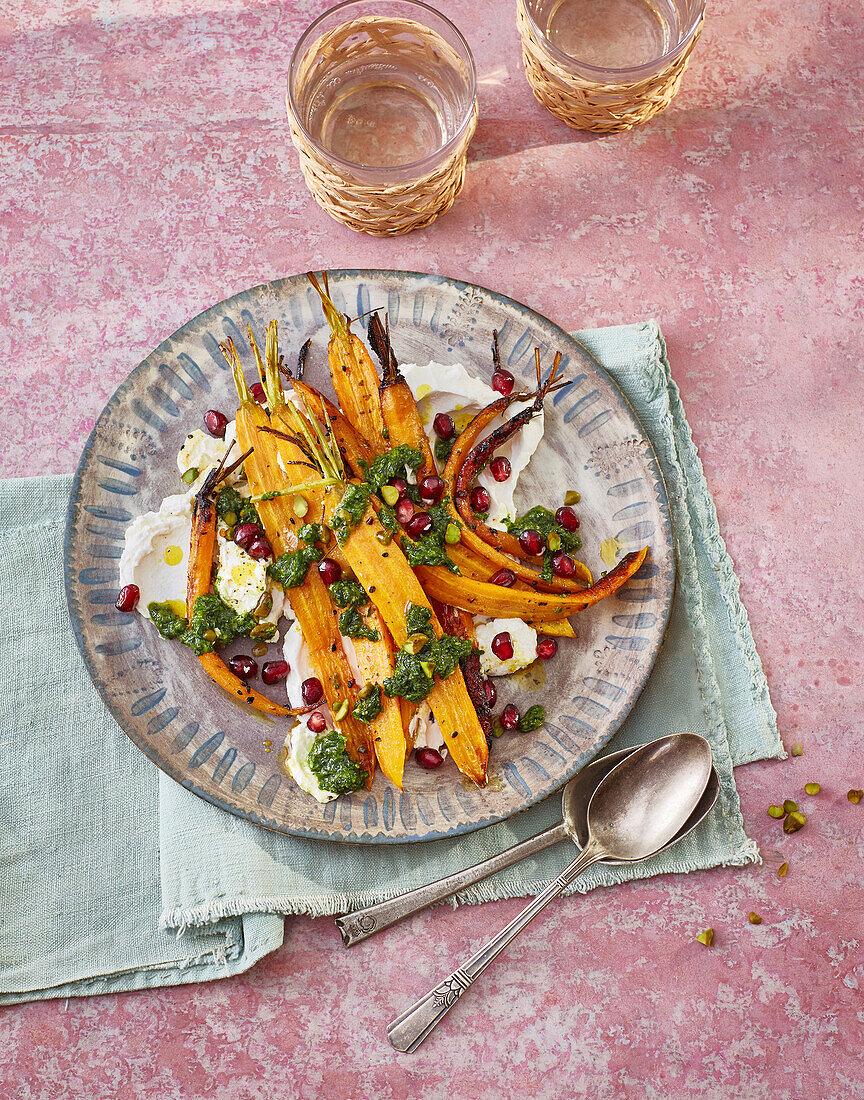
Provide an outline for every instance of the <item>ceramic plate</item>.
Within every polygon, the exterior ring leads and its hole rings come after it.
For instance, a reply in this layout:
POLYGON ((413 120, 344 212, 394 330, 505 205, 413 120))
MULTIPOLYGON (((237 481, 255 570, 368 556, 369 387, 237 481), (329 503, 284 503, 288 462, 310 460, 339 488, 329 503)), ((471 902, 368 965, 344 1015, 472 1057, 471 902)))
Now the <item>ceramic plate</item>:
MULTIPOLYGON (((519 503, 558 507, 567 489, 579 489, 584 559, 597 576, 605 568, 599 556, 600 541, 614 534, 626 552, 650 544, 650 558, 623 591, 576 617, 579 640, 562 642, 555 660, 538 666, 546 684, 530 696, 499 679, 499 707, 517 695, 523 706, 542 700, 550 720, 534 734, 501 736, 490 746, 490 789, 466 788, 452 763, 430 773, 407 761, 403 793, 377 775, 373 787, 322 806, 301 792, 277 762, 285 727, 240 706, 207 678, 191 651, 163 640, 143 618, 114 611, 124 530, 134 515, 157 508, 163 496, 183 490, 174 462, 180 445, 208 408, 235 410, 234 386, 217 344, 230 335, 243 350, 247 323, 262 344, 266 321, 278 319, 281 348, 290 362, 307 336, 314 338, 306 377, 327 390, 326 334, 319 301, 303 275, 255 287, 215 306, 186 324, 137 367, 112 397, 97 422, 78 466, 68 513, 65 555, 67 596, 74 630, 90 675, 115 719, 136 745, 164 772, 199 796, 260 826, 287 833, 331 840, 381 843, 418 841, 462 833, 508 817, 553 793, 609 741, 637 699, 661 645, 674 587, 674 550, 665 488, 652 447, 623 396, 600 366, 564 331, 522 305, 482 288, 433 275, 384 271, 338 271, 329 275, 335 302, 353 317, 373 307, 388 311, 396 354, 403 362, 460 361, 473 373, 489 379, 491 332, 497 327, 506 366, 530 384, 534 376, 533 347, 539 345, 546 365, 560 348, 569 384, 548 404, 546 435, 519 487, 519 503)), ((249 351, 244 351, 247 375, 253 377, 249 351)))

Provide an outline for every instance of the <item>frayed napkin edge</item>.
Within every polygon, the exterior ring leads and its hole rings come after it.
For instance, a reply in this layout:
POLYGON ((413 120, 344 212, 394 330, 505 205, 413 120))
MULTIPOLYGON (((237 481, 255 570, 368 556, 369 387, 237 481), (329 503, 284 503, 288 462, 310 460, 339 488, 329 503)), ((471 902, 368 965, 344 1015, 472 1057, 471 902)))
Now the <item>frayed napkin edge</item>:
MULTIPOLYGON (((242 917, 253 913, 280 914, 286 916, 333 917, 398 897, 403 891, 397 890, 388 891, 361 891, 324 897, 304 895, 215 900, 189 909, 176 908, 163 911, 159 921, 160 930, 175 932, 178 938, 190 930, 205 927, 223 919, 242 917)), ((678 860, 657 870, 647 863, 642 866, 625 868, 626 877, 599 883, 589 878, 573 884, 564 891, 565 896, 584 894, 596 889, 673 874, 681 874, 754 864, 759 865, 763 862, 757 843, 746 837, 738 849, 720 863, 705 865, 693 860, 678 860)), ((488 902, 525 898, 546 888, 549 882, 545 880, 525 883, 515 890, 488 879, 443 901, 454 908, 460 905, 476 905, 488 902)))

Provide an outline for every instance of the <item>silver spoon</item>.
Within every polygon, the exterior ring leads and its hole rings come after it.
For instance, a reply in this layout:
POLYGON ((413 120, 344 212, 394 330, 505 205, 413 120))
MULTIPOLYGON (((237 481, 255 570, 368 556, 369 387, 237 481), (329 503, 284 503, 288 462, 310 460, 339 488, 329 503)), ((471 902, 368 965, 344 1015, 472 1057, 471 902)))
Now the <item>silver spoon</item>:
MULTIPOLYGON (((345 947, 349 947, 455 893, 550 847, 570 839, 581 849, 588 840, 587 810, 590 800, 597 786, 615 766, 635 751, 636 747, 628 747, 592 761, 567 783, 562 793, 562 822, 490 858, 431 883, 378 903, 336 918, 345 947)), ((685 824, 664 847, 675 843, 694 829, 714 807, 719 791, 719 777, 713 767, 705 791, 685 824)), ((609 857, 601 862, 613 864, 621 862, 609 857)))
POLYGON ((709 743, 695 734, 683 733, 667 736, 635 750, 613 768, 597 787, 588 805, 588 841, 578 857, 504 929, 462 965, 388 1026, 388 1039, 398 1051, 411 1052, 420 1045, 473 982, 530 921, 587 867, 610 858, 626 863, 636 863, 658 852, 678 833, 700 801, 711 774, 712 758, 709 743))

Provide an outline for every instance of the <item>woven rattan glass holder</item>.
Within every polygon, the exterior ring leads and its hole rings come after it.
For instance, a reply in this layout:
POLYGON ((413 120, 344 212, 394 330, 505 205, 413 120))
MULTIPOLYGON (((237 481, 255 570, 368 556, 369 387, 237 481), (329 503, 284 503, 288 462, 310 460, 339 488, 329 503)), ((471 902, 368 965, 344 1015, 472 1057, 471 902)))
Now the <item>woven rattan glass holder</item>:
POLYGON ((627 130, 648 120, 666 108, 678 91, 684 71, 703 26, 705 0, 665 0, 674 17, 674 29, 660 57, 626 68, 607 68, 584 62, 558 48, 547 36, 550 10, 560 7, 545 0, 517 0, 517 18, 527 79, 538 102, 572 128, 607 133, 627 130))
POLYGON ((433 9, 414 0, 349 0, 323 14, 302 36, 291 59, 286 103, 292 138, 306 183, 318 204, 332 217, 355 230, 378 236, 400 235, 430 224, 452 206, 464 183, 468 147, 477 125, 476 76, 471 50, 455 26, 433 9))

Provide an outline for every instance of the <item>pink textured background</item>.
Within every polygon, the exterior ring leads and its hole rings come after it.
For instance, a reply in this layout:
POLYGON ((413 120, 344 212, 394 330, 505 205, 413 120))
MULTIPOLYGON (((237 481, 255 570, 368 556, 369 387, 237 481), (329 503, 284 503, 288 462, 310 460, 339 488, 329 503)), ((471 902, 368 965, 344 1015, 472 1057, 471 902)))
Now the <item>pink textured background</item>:
POLYGON ((204 307, 252 284, 316 266, 376 266, 431 270, 479 282, 513 296, 571 328, 659 318, 733 555, 787 745, 800 739, 804 757, 741 769, 738 776, 748 830, 763 846, 767 866, 659 879, 558 903, 502 957, 420 1053, 396 1056, 384 1038, 387 1020, 519 910, 518 900, 457 911, 439 908, 346 953, 330 920, 289 920, 284 948, 243 977, 207 985, 23 1006, 0 1012, 0 1094, 10 1098, 302 1098, 697 1097, 787 1100, 864 1097, 864 918, 861 896, 864 807, 847 803, 846 789, 864 785, 862 753, 862 423, 864 15, 859 0, 716 0, 679 98, 668 112, 638 132, 598 140, 571 132, 536 105, 523 79, 510 2, 438 0, 470 39, 481 79, 481 117, 465 191, 451 214, 426 231, 392 242, 359 237, 332 222, 311 202, 295 165, 283 115, 284 76, 292 42, 324 3, 229 0, 0 0, 0 353, 5 393, 0 476, 72 470, 95 417, 119 381, 152 347, 204 307), (807 829, 788 838, 764 810, 787 795, 807 802, 807 829), (712 951, 693 939, 708 924, 717 930, 712 951), (823 783, 818 799, 802 795, 810 778, 823 783), (790 862, 785 881, 774 875, 781 856, 790 862))

